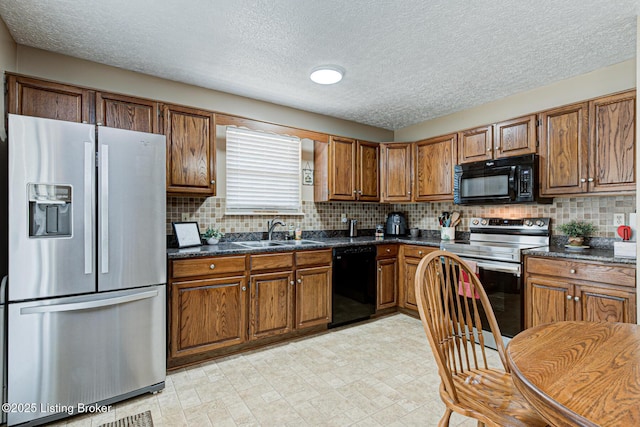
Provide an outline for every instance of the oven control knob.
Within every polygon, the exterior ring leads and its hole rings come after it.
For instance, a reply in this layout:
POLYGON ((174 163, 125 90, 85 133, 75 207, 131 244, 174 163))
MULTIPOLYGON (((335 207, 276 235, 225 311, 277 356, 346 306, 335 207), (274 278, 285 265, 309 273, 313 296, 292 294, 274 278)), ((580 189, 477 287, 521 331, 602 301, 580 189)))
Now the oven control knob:
POLYGON ((530 220, 525 220, 524 223, 524 225, 529 227, 533 225, 533 222, 530 220))
POLYGON ((478 219, 474 219, 472 222, 473 225, 477 225, 479 224, 479 220, 478 219))
POLYGON ((483 225, 484 226, 488 224, 488 221, 486 219, 482 219, 481 221, 481 225, 483 225))
POLYGON ((545 224, 543 220, 538 220, 537 219, 536 224, 538 227, 543 227, 545 224))

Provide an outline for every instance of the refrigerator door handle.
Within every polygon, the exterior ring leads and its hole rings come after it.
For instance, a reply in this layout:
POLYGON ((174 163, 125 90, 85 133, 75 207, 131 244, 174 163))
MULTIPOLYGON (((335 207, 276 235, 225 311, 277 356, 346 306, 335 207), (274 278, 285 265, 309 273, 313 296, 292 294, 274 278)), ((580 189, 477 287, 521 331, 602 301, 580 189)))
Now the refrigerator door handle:
POLYGON ((100 181, 100 220, 101 246, 101 273, 109 273, 109 225, 108 221, 109 215, 109 146, 102 144, 100 155, 101 160, 100 181))
POLYGON ((93 266, 92 245, 93 247, 92 238, 93 229, 92 220, 92 213, 93 205, 92 196, 93 192, 92 177, 95 165, 93 144, 90 142, 84 142, 84 204, 83 208, 84 218, 84 274, 92 274, 93 266))
POLYGON ((122 304, 145 299, 152 298, 158 296, 158 290, 152 290, 154 291, 149 291, 127 295, 106 299, 73 303, 23 307, 19 310, 21 315, 46 313, 75 311, 98 308, 122 304))

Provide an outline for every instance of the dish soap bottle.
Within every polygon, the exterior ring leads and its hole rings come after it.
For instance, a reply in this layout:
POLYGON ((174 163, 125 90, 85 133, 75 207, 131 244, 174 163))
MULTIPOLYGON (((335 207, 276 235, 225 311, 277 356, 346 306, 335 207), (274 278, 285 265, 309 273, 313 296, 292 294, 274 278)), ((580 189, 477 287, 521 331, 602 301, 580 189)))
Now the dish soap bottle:
POLYGON ((302 230, 299 224, 295 230, 295 240, 301 240, 302 238, 302 230))

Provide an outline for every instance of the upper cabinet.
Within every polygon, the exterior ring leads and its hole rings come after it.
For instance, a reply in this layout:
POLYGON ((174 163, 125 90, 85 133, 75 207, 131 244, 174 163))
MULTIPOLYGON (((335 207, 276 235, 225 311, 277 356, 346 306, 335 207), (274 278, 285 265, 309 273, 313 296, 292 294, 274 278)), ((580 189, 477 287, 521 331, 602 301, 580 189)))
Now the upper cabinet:
POLYGON ((82 123, 94 123, 92 118, 94 99, 94 92, 83 88, 19 76, 7 74, 7 113, 82 123))
POLYGON ((164 132, 167 142, 167 192, 171 194, 196 194, 206 196, 215 195, 215 126, 214 113, 182 106, 172 105, 162 105, 164 121, 164 132))
POLYGON ((426 201, 453 200, 453 170, 456 163, 457 155, 457 134, 447 135, 429 139, 415 143, 415 173, 413 197, 413 201, 426 201))
POLYGON ((537 146, 536 117, 534 114, 493 124, 458 132, 458 164, 467 163, 535 153, 537 146))
POLYGON ((586 102, 562 107, 542 112, 540 118, 542 124, 540 146, 541 196, 553 196, 592 193, 630 193, 635 191, 635 90, 623 93, 599 98, 586 102))
POLYGON ((96 122, 104 126, 150 133, 161 133, 159 125, 159 107, 156 101, 137 98, 121 95, 102 92, 96 92, 96 122))
POLYGON ((380 144, 381 150, 380 172, 381 192, 381 201, 393 203, 402 202, 408 202, 412 201, 412 194, 411 196, 413 171, 412 158, 413 143, 387 143, 380 144))
POLYGON ((316 142, 314 148, 315 180, 315 201, 376 201, 380 200, 379 191, 379 144, 347 138, 332 136, 328 143, 316 142))

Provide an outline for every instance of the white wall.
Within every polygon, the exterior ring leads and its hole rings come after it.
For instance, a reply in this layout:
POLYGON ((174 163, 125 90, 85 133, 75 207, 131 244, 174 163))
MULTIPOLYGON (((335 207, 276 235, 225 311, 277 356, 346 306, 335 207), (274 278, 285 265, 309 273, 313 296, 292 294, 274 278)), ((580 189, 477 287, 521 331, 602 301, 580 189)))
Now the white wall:
MULTIPOLYGON (((7 71, 15 71, 17 59, 17 46, 10 34, 4 22, 0 18, 0 70, 7 71)), ((5 108, 3 100, 0 104, 0 117, 2 117, 0 128, 0 140, 4 140, 6 137, 4 116, 5 108)), ((4 74, 1 81, 4 88, 4 74)))
POLYGON ((216 91, 176 82, 76 58, 25 46, 18 44, 16 69, 18 73, 56 81, 95 88, 103 90, 191 106, 314 131, 375 141, 392 141, 393 132, 387 130, 339 119, 216 91))
POLYGON ((612 66, 599 69, 589 73, 564 80, 545 86, 517 94, 472 108, 396 130, 394 136, 394 141, 414 141, 474 127, 488 124, 587 99, 633 88, 636 86, 636 60, 632 59, 612 66))

